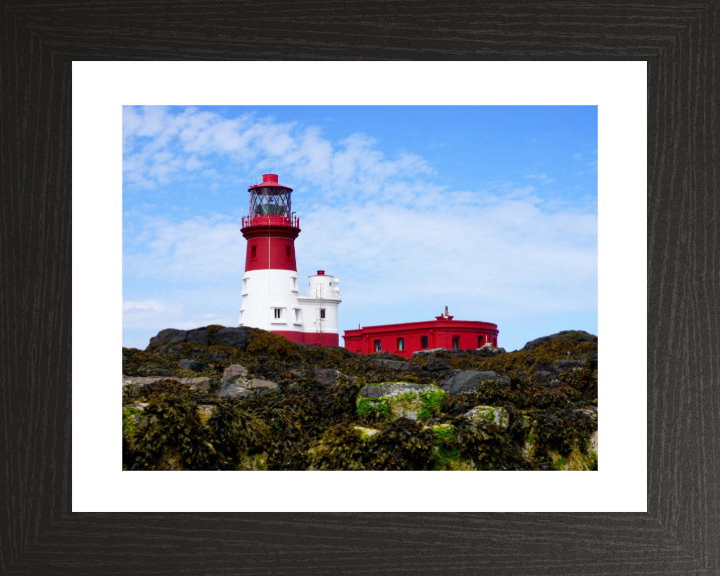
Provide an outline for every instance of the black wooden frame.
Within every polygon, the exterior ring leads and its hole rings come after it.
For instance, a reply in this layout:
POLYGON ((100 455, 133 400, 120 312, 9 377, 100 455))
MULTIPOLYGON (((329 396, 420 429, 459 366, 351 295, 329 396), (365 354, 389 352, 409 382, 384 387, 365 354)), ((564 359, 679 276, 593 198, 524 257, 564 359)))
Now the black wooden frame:
MULTIPOLYGON (((390 1, 364 4, 341 0, 320 3, 243 0, 148 0, 142 3, 113 0, 44 3, 7 0, 0 6, 0 255, 0 435, 0 572, 10 574, 375 574, 382 573, 525 574, 529 575, 720 574, 720 338, 720 200, 720 26, 719 1, 626 1, 468 2, 390 1), (648 61, 648 513, 626 514, 71 514, 71 61, 76 60, 218 60, 318 59, 323 60, 637 60, 648 61)), ((439 476, 428 497, 440 498, 449 487, 439 476)), ((612 353, 633 355, 632 333, 612 353)))

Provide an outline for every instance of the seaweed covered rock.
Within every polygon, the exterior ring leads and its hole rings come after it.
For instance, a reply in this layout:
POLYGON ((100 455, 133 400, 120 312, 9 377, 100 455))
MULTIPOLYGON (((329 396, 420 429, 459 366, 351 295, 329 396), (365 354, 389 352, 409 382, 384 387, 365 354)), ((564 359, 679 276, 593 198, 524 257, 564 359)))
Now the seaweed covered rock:
POLYGON ((562 339, 572 340, 576 342, 595 342, 599 339, 594 335, 582 330, 565 330, 551 335, 538 338, 527 343, 522 350, 529 350, 551 341, 562 339))
POLYGON ((220 345, 245 351, 247 342, 247 332, 245 328, 241 327, 236 327, 234 328, 223 328, 213 333, 213 341, 215 345, 220 345))
POLYGON ((369 361, 376 365, 386 367, 393 370, 397 370, 408 371, 410 366, 408 362, 396 360, 388 359, 373 359, 369 361))
POLYGON ((185 342, 202 346, 208 346, 210 342, 209 340, 210 334, 206 328, 200 328, 188 331, 185 338, 185 342))
POLYGON ((446 393, 431 385, 414 384, 406 382, 387 382, 378 384, 364 385, 358 398, 357 409, 358 415, 364 416, 371 412, 380 414, 387 419, 405 418, 413 420, 429 418, 435 415, 442 407, 447 397, 446 393))
POLYGON ((510 417, 508 411, 504 408, 501 407, 485 406, 480 405, 475 407, 463 415, 466 418, 472 421, 479 421, 480 419, 494 423, 496 425, 506 429, 510 423, 510 417))
POLYGON ((156 346, 160 344, 172 344, 182 342, 185 340, 186 334, 186 330, 181 330, 169 328, 162 330, 154 337, 150 339, 149 346, 156 346))
POLYGON ((321 369, 315 368, 313 372, 314 372, 314 377, 320 382, 324 384, 329 384, 333 382, 339 378, 340 374, 337 370, 333 369, 321 369))
POLYGON ((498 376, 496 372, 492 371, 482 371, 471 370, 461 372, 449 378, 443 382, 441 388, 452 396, 461 392, 474 391, 486 381, 501 380, 510 384, 511 380, 508 376, 498 376))
POLYGON ((572 470, 587 471, 597 469, 597 411, 581 409, 579 410, 555 410, 527 411, 518 415, 518 426, 522 431, 524 441, 521 455, 537 469, 572 470))
POLYGON ((529 350, 507 352, 497 349, 425 351, 406 360, 387 353, 356 355, 342 349, 295 344, 282 336, 257 329, 232 329, 214 325, 188 331, 170 329, 159 334, 147 350, 123 348, 123 469, 132 470, 585 470, 597 469, 597 342, 566 338, 552 339, 529 350), (547 372, 548 381, 538 382, 540 372, 547 372))
POLYGON ((211 385, 211 379, 207 377, 191 377, 187 378, 169 377, 142 377, 122 376, 122 384, 123 388, 128 387, 139 388, 164 381, 173 381, 194 388, 209 389, 211 385))
POLYGON ((271 390, 278 388, 278 384, 274 382, 260 379, 254 379, 248 380, 241 377, 223 385, 220 391, 219 396, 222 398, 237 398, 245 396, 256 390, 261 389, 271 390))
POLYGON ((238 364, 234 364, 229 366, 224 370, 222 378, 221 384, 223 388, 227 385, 231 384, 239 380, 244 378, 248 373, 248 368, 238 364))

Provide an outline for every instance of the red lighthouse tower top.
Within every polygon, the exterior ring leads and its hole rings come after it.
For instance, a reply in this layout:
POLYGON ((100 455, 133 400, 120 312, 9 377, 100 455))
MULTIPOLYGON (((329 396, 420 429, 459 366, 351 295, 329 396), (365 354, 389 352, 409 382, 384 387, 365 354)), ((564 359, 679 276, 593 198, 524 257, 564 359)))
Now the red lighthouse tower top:
POLYGON ((271 225, 276 226, 286 226, 299 229, 299 219, 292 213, 291 198, 292 188, 279 183, 277 174, 263 174, 263 183, 253 185, 248 188, 249 195, 249 215, 243 218, 243 229, 250 227, 271 225))
POLYGON ((250 186, 248 190, 250 195, 249 204, 249 214, 243 217, 241 232, 247 240, 246 272, 254 270, 297 270, 296 266, 294 242, 300 232, 299 219, 291 210, 291 198, 292 188, 279 184, 277 174, 264 174, 262 183, 250 186))

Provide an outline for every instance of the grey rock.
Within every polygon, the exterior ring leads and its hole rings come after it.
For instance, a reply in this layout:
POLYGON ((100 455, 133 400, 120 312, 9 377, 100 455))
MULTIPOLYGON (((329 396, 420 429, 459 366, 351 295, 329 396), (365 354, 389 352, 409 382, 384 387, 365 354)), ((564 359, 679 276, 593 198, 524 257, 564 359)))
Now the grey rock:
POLYGON ((413 352, 412 356, 418 356, 430 354, 435 353, 433 352, 447 351, 447 349, 445 348, 435 348, 431 349, 428 349, 420 350, 413 352))
POLYGON ((225 398, 234 398, 243 397, 249 394, 254 390, 261 389, 276 389, 280 386, 275 382, 258 379, 247 380, 239 378, 222 386, 219 396, 225 398))
POLYGON ((577 360, 563 360, 558 363, 558 367, 562 373, 570 370, 574 368, 583 367, 586 363, 586 359, 579 359, 577 360))
POLYGON ((203 364, 194 360, 186 359, 181 359, 179 362, 180 367, 186 370, 201 371, 203 368, 203 364))
POLYGON ((245 329, 241 327, 237 327, 235 328, 224 328, 213 334, 213 340, 216 345, 222 345, 238 349, 243 351, 246 349, 247 339, 247 334, 245 329))
POLYGON ((165 344, 159 348, 157 352, 159 353, 177 357, 183 354, 183 346, 176 344, 165 344))
POLYGON ((467 392, 476 390, 484 381, 501 380, 510 385, 511 379, 506 376, 499 376, 493 371, 477 371, 471 370, 461 372, 449 378, 443 382, 441 388, 452 396, 460 392, 467 392))
POLYGON ((533 367, 533 372, 540 372, 542 371, 547 372, 552 372, 552 363, 550 362, 537 362, 533 367))
POLYGON ((399 370, 408 371, 410 366, 408 362, 401 361, 388 359, 373 359, 369 362, 373 364, 384 367, 394 370, 399 370))
POLYGON ((204 346, 209 346, 209 334, 206 328, 199 328, 187 332, 185 339, 186 342, 193 344, 204 346))
POLYGON ((224 361, 227 357, 225 354, 217 353, 212 353, 208 355, 211 361, 214 362, 220 362, 224 361))
POLYGON ((244 379, 248 372, 247 368, 241 365, 234 364, 224 369, 222 380, 221 383, 221 387, 224 388, 228 385, 244 379))
POLYGON ((195 377, 193 378, 187 378, 177 379, 180 383, 185 384, 194 388, 201 388, 207 390, 209 389, 211 381, 209 377, 195 377))
POLYGON ((489 406, 476 406, 462 416, 474 422, 484 421, 491 422, 506 429, 508 428, 510 421, 509 413, 505 408, 489 406))
POLYGON ((189 358, 194 360, 205 354, 205 350, 201 348, 193 348, 189 354, 189 358))
POLYGON ((183 342, 186 336, 186 331, 175 329, 163 329, 156 336, 150 339, 149 346, 155 346, 164 342, 170 344, 181 342, 183 342))
POLYGON ((328 384, 334 381, 338 378, 340 374, 337 370, 331 369, 319 369, 315 368, 314 373, 315 379, 324 384, 328 384))
POLYGON ((272 381, 268 381, 260 379, 252 379, 247 386, 251 389, 263 388, 268 389, 275 389, 280 388, 278 384, 272 381))

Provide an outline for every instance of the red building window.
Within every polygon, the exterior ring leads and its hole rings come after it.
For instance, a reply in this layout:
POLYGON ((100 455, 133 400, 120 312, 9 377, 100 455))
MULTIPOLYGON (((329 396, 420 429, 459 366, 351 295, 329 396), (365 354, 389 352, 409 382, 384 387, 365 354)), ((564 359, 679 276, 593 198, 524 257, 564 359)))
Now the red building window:
POLYGON ((458 350, 460 349, 459 342, 459 336, 456 336, 452 337, 452 349, 454 350, 458 350))
POLYGON ((379 340, 375 340, 374 342, 374 346, 375 352, 377 352, 381 351, 381 341, 379 340))
POLYGON ((480 348, 483 346, 483 338, 482 336, 478 336, 478 343, 477 347, 480 348))
POLYGON ((397 347, 398 351, 404 351, 404 338, 398 338, 397 341, 397 347))
POLYGON ((291 250, 290 246, 286 246, 286 257, 287 259, 291 259, 291 250))
POLYGON ((423 349, 427 349, 428 347, 428 337, 426 336, 421 336, 421 344, 423 349))
POLYGON ((251 259, 256 259, 257 255, 257 247, 255 246, 251 246, 251 259))

